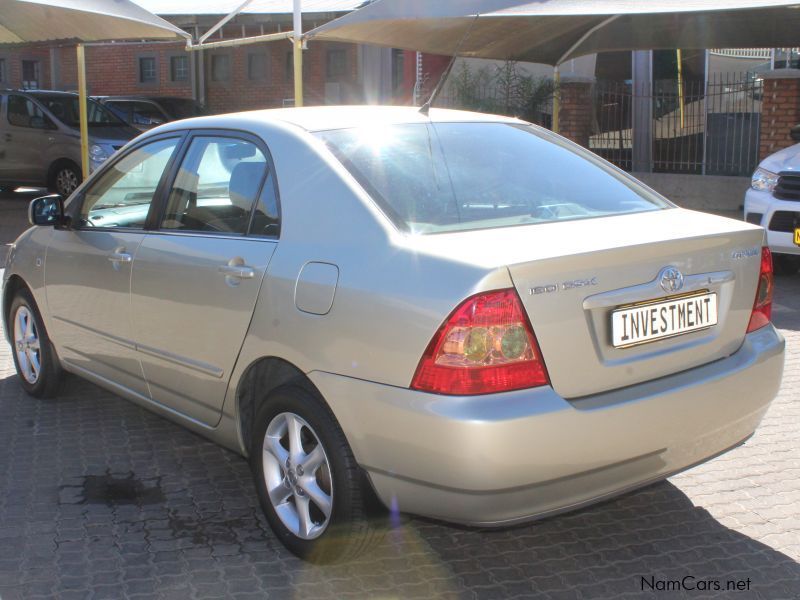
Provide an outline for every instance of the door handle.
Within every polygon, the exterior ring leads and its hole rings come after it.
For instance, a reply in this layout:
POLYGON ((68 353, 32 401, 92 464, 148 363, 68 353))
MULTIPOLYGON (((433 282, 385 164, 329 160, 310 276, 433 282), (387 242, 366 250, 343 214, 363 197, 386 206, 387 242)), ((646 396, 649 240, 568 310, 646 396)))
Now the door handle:
POLYGON ((127 253, 119 251, 115 251, 115 252, 111 254, 108 258, 108 260, 115 264, 122 263, 132 263, 132 256, 127 253))
POLYGON ((7 142, 11 142, 12 140, 13 139, 11 134, 10 133, 6 133, 5 136, 5 141, 7 142))
POLYGON ((255 275, 255 270, 251 267, 243 265, 224 265, 219 267, 218 271, 222 273, 227 277, 231 277, 241 279, 252 279, 255 275))

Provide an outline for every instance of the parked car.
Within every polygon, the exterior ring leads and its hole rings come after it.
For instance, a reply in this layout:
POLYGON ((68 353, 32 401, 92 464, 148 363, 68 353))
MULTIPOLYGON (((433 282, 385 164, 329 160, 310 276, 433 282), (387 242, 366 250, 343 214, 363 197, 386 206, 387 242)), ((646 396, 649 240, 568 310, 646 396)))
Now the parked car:
MULTIPOLYGON (((796 274, 800 268, 800 186, 800 143, 770 155, 761 162, 752 177, 751 184, 745 195, 744 211, 746 220, 751 223, 763 226, 767 231, 768 244, 774 256, 776 272, 783 274, 796 274)), ((800 125, 791 130, 792 139, 800 142, 800 125)))
POLYGON ((756 428, 781 384, 785 341, 770 322, 773 283, 771 257, 760 226, 678 208, 609 163, 557 135, 515 119, 456 111, 382 107, 318 107, 241 113, 187 120, 154 128, 123 149, 64 202, 58 197, 41 197, 30 204, 31 228, 13 244, 5 269, 2 314, 21 384, 32 397, 57 395, 62 370, 80 375, 249 458, 261 507, 278 538, 298 556, 321 562, 344 559, 363 550, 385 521, 380 507, 475 526, 499 527, 570 510, 658 481, 743 443, 756 428))
POLYGON ((159 125, 176 120, 199 116, 205 116, 207 112, 202 104, 190 98, 170 97, 109 96, 100 96, 94 98, 108 108, 127 123, 141 131, 145 131, 159 125))
MULTIPOLYGON (((9 90, 0 90, 0 137, 3 141, 0 151, 0 187, 14 187, 25 185, 48 188, 64 196, 71 194, 82 181, 78 103, 78 95, 66 92, 9 90)), ((88 100, 88 111, 90 170, 95 170, 111 155, 139 133, 96 102, 88 100)))

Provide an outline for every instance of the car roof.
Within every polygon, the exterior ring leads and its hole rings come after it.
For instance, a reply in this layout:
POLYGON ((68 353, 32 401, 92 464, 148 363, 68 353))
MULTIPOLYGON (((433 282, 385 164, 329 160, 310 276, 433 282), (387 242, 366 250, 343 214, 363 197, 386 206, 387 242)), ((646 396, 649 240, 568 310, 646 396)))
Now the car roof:
POLYGON ((151 101, 155 102, 162 101, 173 101, 177 100, 189 102, 196 102, 193 98, 189 98, 174 96, 154 96, 132 95, 123 95, 119 96, 93 96, 96 98, 111 101, 119 100, 130 101, 151 101))
POLYGON ((428 115, 420 113, 419 107, 363 105, 327 106, 271 109, 198 117, 157 128, 159 132, 167 129, 193 127, 216 127, 235 124, 239 125, 249 122, 256 125, 272 122, 281 122, 291 124, 312 132, 368 126, 376 126, 398 124, 440 122, 471 122, 521 123, 525 122, 511 117, 447 109, 431 109, 428 115))
POLYGON ((34 90, 29 89, 25 90, 18 90, 19 93, 27 94, 35 96, 41 96, 64 97, 76 97, 79 95, 72 92, 49 90, 34 90))

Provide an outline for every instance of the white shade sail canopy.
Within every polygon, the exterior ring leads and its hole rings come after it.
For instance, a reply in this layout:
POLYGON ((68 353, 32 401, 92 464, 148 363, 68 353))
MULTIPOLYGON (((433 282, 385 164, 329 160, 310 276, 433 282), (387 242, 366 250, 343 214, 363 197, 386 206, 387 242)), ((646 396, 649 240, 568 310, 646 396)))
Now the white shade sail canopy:
POLYGON ((467 57, 520 60, 555 65, 582 55, 604 51, 648 49, 689 49, 761 47, 792 47, 800 44, 800 1, 760 0, 541 0, 534 2, 511 0, 377 0, 367 6, 312 30, 306 37, 312 39, 372 44, 449 55, 455 52, 463 38, 458 54, 467 57))
POLYGON ((73 40, 84 42, 131 39, 173 39, 190 37, 186 32, 128 0, 0 0, 0 44, 28 43, 61 40, 73 40))
MULTIPOLYGON (((162 15, 226 15, 238 9, 243 4, 245 0, 134 0, 137 4, 152 12, 162 15)), ((328 13, 347 13, 365 4, 367 0, 303 0, 302 5, 303 13, 307 14, 328 13)), ((240 14, 291 14, 293 10, 293 0, 255 0, 240 10, 240 14)))

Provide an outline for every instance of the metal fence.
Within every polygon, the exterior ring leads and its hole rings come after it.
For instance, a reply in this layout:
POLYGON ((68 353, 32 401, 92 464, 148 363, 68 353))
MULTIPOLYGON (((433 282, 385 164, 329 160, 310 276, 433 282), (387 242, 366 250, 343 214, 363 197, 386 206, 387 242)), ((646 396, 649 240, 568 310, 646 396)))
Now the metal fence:
POLYGON ((633 135, 632 126, 634 105, 649 104, 652 110, 652 169, 657 172, 734 175, 750 175, 757 165, 763 81, 751 73, 735 74, 711 74, 708 81, 656 80, 652 86, 640 87, 627 82, 599 81, 593 87, 593 127, 589 148, 624 169, 629 170, 633 167, 633 135))

